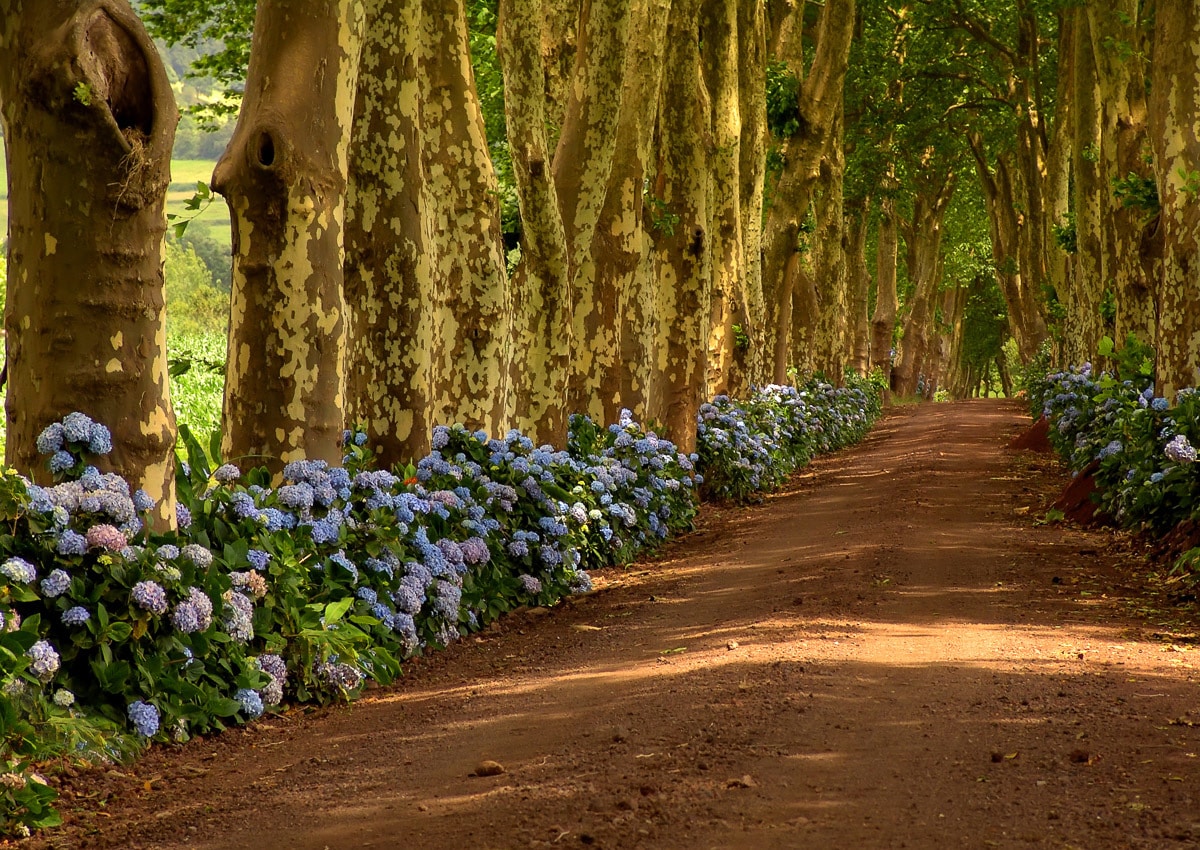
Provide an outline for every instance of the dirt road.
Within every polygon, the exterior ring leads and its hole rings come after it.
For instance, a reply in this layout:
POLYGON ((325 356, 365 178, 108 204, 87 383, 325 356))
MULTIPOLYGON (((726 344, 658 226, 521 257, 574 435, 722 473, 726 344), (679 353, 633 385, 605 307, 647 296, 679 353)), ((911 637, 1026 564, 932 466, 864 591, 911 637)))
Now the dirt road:
POLYGON ((275 718, 216 740, 153 753, 133 767, 79 785, 80 800, 64 799, 69 827, 37 844, 56 847, 351 848, 876 848, 1179 848, 1200 846, 1200 695, 1191 647, 1150 639, 1151 627, 1099 590, 1121 565, 1107 533, 1033 525, 1046 495, 1061 484, 1046 459, 1007 452, 1001 446, 1028 422, 1014 403, 975 402, 894 410, 861 447, 820 461, 788 492, 749 510, 707 510, 701 530, 672 546, 660 563, 600 575, 599 591, 550 613, 529 613, 412 667, 403 681, 352 706, 275 718), (483 759, 503 765, 498 776, 472 776, 483 759))

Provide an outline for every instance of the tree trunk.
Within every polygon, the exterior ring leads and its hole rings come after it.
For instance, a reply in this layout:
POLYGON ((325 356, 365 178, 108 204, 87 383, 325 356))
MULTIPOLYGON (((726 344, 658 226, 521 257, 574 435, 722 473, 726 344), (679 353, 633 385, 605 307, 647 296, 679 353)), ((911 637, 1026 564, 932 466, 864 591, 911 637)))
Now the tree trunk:
POLYGON ((265 464, 277 473, 286 462, 306 457, 340 463, 340 439, 344 423, 344 365, 346 340, 342 283, 344 209, 350 134, 364 17, 361 0, 264 0, 259 4, 243 104, 231 143, 215 168, 213 186, 229 203, 233 234, 233 270, 222 450, 226 458, 265 464), (323 73, 297 73, 297 68, 318 69, 323 73))
POLYGON ((434 315, 442 294, 433 276, 435 239, 428 186, 421 154, 421 100, 418 92, 421 0, 369 0, 349 160, 344 272, 348 330, 346 409, 348 422, 364 424, 380 462, 388 466, 421 458, 428 453, 431 428, 435 424, 433 379, 434 355, 442 347, 434 315))
MULTIPOLYGON (((763 284, 764 288, 766 350, 773 352, 773 373, 768 377, 777 382, 784 382, 789 361, 791 333, 789 305, 794 282, 787 273, 800 243, 801 234, 831 129, 841 110, 843 84, 854 26, 855 0, 830 0, 823 7, 819 20, 812 65, 800 86, 799 98, 799 130, 786 143, 784 151, 785 165, 776 185, 764 232, 763 284)), ((799 31, 789 39, 793 69, 798 69, 799 31)))
POLYGON ((1156 8, 1150 111, 1150 124, 1161 213, 1162 265, 1158 291, 1157 374, 1159 392, 1170 399, 1178 389, 1197 386, 1200 363, 1200 175, 1200 135, 1197 118, 1200 89, 1197 70, 1196 50, 1200 44, 1200 10, 1192 0, 1160 0, 1156 8))
POLYGON ((566 389, 567 411, 601 418, 606 414, 601 385, 603 377, 617 368, 620 348, 618 303, 609 292, 602 292, 592 245, 605 205, 620 128, 620 117, 630 18, 630 0, 583 0, 579 29, 579 44, 567 110, 552 169, 565 231, 572 312, 571 329, 570 373, 566 389))
POLYGON ((881 212, 878 229, 876 259, 876 303, 871 322, 871 366, 882 371, 885 386, 890 387, 894 356, 893 343, 898 307, 897 279, 898 257, 898 225, 894 198, 889 194, 885 194, 880 203, 881 212))
MULTIPOLYGON (((1047 213, 1043 218, 1043 238, 1047 252, 1046 266, 1048 281, 1057 298, 1060 313, 1054 318, 1059 321, 1073 310, 1074 296, 1072 281, 1073 255, 1068 252, 1069 244, 1062 244, 1057 234, 1067 234, 1072 224, 1069 213, 1071 206, 1071 154, 1073 145, 1075 116, 1074 87, 1075 61, 1074 57, 1075 41, 1074 33, 1076 9, 1065 9, 1059 14, 1058 65, 1053 132, 1048 149, 1045 194, 1047 213)), ((1064 327, 1055 327, 1055 335, 1060 341, 1063 337, 1064 327)))
POLYGON ((809 335, 814 341, 816 369, 835 385, 842 384, 849 353, 849 336, 852 322, 848 300, 845 221, 843 191, 845 164, 842 109, 839 102, 836 117, 830 132, 828 146, 820 168, 820 180, 814 192, 813 207, 815 229, 811 239, 813 263, 816 284, 817 320, 809 335))
POLYGON ((1084 9, 1076 9, 1074 32, 1074 102, 1075 114, 1072 165, 1077 250, 1074 256, 1072 290, 1074 294, 1065 329, 1067 361, 1077 364, 1092 358, 1105 331, 1100 314, 1107 279, 1105 266, 1104 233, 1105 207, 1110 190, 1106 183, 1100 159, 1102 129, 1101 96, 1089 21, 1084 9))
POLYGON ((870 275, 867 264, 866 251, 871 206, 869 197, 849 202, 846 258, 847 272, 849 340, 849 367, 861 376, 868 375, 871 328, 868 310, 870 275))
POLYGON ((35 442, 43 427, 77 409, 111 428, 114 450, 98 465, 118 473, 159 501, 156 522, 165 528, 174 523, 174 469, 175 419, 169 396, 164 311, 163 255, 164 205, 178 113, 162 62, 142 25, 124 0, 0 0, 0 114, 6 146, 9 186, 8 281, 5 321, 8 380, 6 463, 43 482, 48 478, 35 442))
POLYGON ((1101 6, 1089 6, 1088 12, 1099 96, 1101 129, 1098 166, 1107 189, 1104 206, 1104 280, 1112 285, 1116 311, 1113 338, 1122 344, 1131 333, 1148 343, 1154 338, 1153 280, 1156 273, 1151 233, 1157 224, 1154 210, 1137 205, 1129 206, 1114 196, 1114 184, 1134 178, 1153 183, 1152 168, 1144 159, 1147 140, 1145 79, 1137 53, 1143 53, 1142 28, 1139 23, 1139 0, 1108 0, 1101 6))
POLYGON ((955 181, 952 175, 944 175, 940 181, 936 180, 917 193, 914 202, 913 218, 905 234, 908 276, 914 287, 909 310, 904 322, 900 356, 892 374, 892 386, 899 395, 910 396, 917 392, 929 340, 934 325, 934 305, 942 271, 941 245, 943 233, 942 224, 954 190, 955 181))
POLYGON ((735 397, 743 397, 751 380, 765 375, 763 280, 762 276, 763 212, 767 130, 766 103, 764 96, 766 67, 766 26, 764 4, 755 2, 738 3, 738 40, 739 108, 741 135, 739 143, 739 166, 743 277, 739 321, 746 338, 743 347, 735 349, 735 368, 730 388, 735 397))
POLYGON ((704 79, 711 102, 709 129, 712 138, 710 211, 711 216, 712 300, 709 340, 707 397, 730 393, 737 344, 733 327, 746 311, 743 290, 744 273, 741 201, 740 155, 741 127, 738 67, 738 12, 736 0, 704 0, 701 16, 704 79))
POLYGON ((422 150, 436 241, 434 246, 436 286, 443 296, 438 306, 440 353, 433 365, 437 424, 460 423, 495 434, 506 430, 508 422, 512 308, 503 244, 497 184, 469 58, 465 0, 423 0, 421 34, 422 150))
MULTIPOLYGON (((634 7, 613 162, 601 217, 595 229, 592 250, 595 263, 597 297, 604 310, 612 310, 618 345, 612 355, 599 360, 599 394, 605 422, 615 422, 621 408, 630 408, 638 418, 645 418, 650 376, 650 348, 657 329, 652 321, 655 281, 649 261, 652 235, 648 232, 645 190, 664 71, 669 0, 639 0, 634 7)), ((651 209, 651 230, 655 213, 651 209)))
POLYGON ((707 229, 709 219, 706 207, 709 173, 706 139, 702 135, 709 109, 701 75, 698 18, 700 0, 674 0, 668 27, 666 66, 669 70, 660 111, 661 144, 654 192, 676 220, 672 232, 656 237, 657 313, 663 338, 657 347, 653 364, 662 393, 650 413, 665 425, 668 437, 684 452, 692 452, 696 439, 696 416, 705 388, 712 278, 711 263, 711 236, 707 229))

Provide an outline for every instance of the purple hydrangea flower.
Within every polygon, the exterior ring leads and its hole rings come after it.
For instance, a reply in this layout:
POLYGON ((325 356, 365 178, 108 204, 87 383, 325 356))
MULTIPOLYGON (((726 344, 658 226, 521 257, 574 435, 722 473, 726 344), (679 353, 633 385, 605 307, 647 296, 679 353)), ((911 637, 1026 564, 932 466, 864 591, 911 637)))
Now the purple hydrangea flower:
POLYGON ((192 523, 192 517, 188 508, 181 503, 177 503, 176 508, 176 518, 177 526, 182 529, 186 529, 190 527, 192 523))
POLYGON ((31 659, 29 669, 33 673, 43 682, 50 681, 59 668, 60 664, 60 658, 56 650, 48 641, 41 640, 34 643, 25 654, 31 659))
POLYGON ((212 602, 204 592, 195 586, 188 589, 188 597, 176 605, 172 615, 172 622, 178 630, 184 633, 192 633, 205 630, 212 624, 212 602))
POLYGON ((241 470, 235 465, 231 463, 224 463, 213 472, 213 478, 220 483, 228 485, 236 483, 241 476, 241 470))
POLYGON ((141 581, 134 585, 131 591, 131 598, 140 608, 156 615, 165 614, 168 608, 168 604, 165 591, 160 585, 153 581, 141 581))
POLYGON ((536 595, 540 593, 542 589, 542 585, 539 579, 529 574, 522 574, 517 578, 523 592, 532 595, 536 595))

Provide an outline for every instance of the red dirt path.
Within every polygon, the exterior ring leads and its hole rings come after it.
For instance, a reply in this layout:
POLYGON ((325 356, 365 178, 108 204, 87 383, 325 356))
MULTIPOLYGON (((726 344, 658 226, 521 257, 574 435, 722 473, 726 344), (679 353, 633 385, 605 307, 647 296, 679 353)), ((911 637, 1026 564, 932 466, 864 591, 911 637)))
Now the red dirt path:
POLYGON ((1200 844, 1200 728, 1194 651, 1146 637, 1153 630, 1103 591, 1132 564, 1109 532, 1033 524, 1063 480, 1047 458, 1003 449, 1028 423, 1016 404, 992 402, 929 405, 892 411, 862 446, 816 463, 787 492, 749 510, 705 509, 701 530, 672 545, 658 563, 600 574, 597 592, 547 613, 529 612, 409 668, 405 679, 350 706, 273 718, 242 731, 150 754, 131 768, 78 778, 63 801, 68 827, 32 843, 38 847, 391 848, 645 847, 650 848, 1192 848, 1200 844), (471 776, 484 758, 504 765, 500 776, 471 776))

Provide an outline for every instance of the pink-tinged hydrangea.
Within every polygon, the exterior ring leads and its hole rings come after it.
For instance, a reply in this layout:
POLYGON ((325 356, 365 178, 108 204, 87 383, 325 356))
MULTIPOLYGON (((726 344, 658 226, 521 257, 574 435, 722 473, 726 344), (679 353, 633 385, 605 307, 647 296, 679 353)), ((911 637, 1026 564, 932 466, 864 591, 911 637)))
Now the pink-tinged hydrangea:
POLYGON ((89 548, 99 548, 111 552, 121 552, 128 544, 126 536, 117 528, 108 524, 98 524, 88 529, 86 537, 89 548))
POLYGON ((266 581, 260 573, 253 571, 238 571, 230 574, 231 583, 234 587, 256 599, 262 599, 266 594, 268 589, 266 581))

